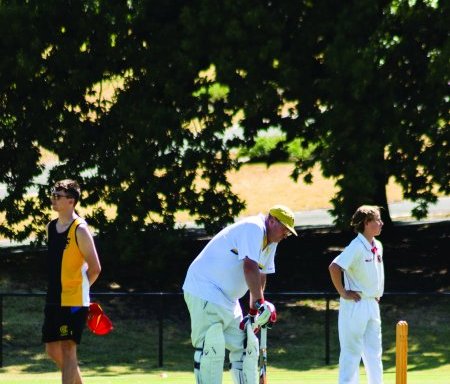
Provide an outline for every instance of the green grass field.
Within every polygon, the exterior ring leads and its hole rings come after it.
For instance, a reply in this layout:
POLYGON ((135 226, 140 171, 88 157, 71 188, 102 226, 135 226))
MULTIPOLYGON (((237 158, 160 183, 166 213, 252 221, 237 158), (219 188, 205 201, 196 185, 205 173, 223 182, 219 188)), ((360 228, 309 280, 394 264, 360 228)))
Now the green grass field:
MULTIPOLYGON (((111 371, 107 373, 100 373, 85 371, 83 376, 85 384, 142 384, 155 383, 174 384, 195 383, 194 377, 191 372, 176 372, 156 371, 149 373, 123 373, 111 371)), ((335 384, 337 380, 338 371, 336 367, 328 369, 316 369, 308 371, 297 371, 273 368, 269 368, 268 375, 269 384, 275 383, 284 384, 296 383, 309 384, 335 384)), ((17 374, 5 372, 1 374, 0 382, 11 384, 23 384, 60 383, 60 373, 49 373, 17 374)), ((446 366, 428 371, 414 371, 408 373, 408 384, 448 384, 450 381, 450 366, 448 363, 446 366)), ((385 371, 384 378, 385 384, 395 384, 395 371, 385 371)), ((225 372, 223 382, 225 384, 233 384, 230 374, 225 372)), ((361 384, 367 383, 364 371, 361 368, 361 384)))
MULTIPOLYGON (((114 322, 115 328, 110 335, 103 337, 95 336, 86 331, 79 349, 80 365, 86 384, 145 383, 193 383, 192 364, 192 349, 190 344, 188 315, 181 297, 176 297, 167 301, 163 307, 165 311, 163 341, 164 368, 158 368, 158 342, 157 303, 151 299, 135 297, 102 298, 101 303, 114 322)), ((300 298, 278 299, 279 321, 269 334, 269 383, 314 383, 321 384, 336 383, 338 375, 337 363, 339 354, 339 345, 337 337, 337 301, 331 300, 330 366, 325 365, 324 327, 325 301, 300 298)), ((408 384, 450 384, 450 296, 436 298, 396 297, 389 296, 382 300, 383 340, 383 360, 386 384, 395 384, 395 323, 402 318, 409 323, 409 345, 408 384)), ((60 383, 60 375, 51 361, 45 356, 40 339, 43 297, 3 297, 3 366, 0 370, 0 383, 17 384, 60 383)), ((232 384, 229 372, 224 373, 224 384, 232 384)), ((367 383, 363 368, 361 368, 361 384, 367 383)))
MULTIPOLYGON (((158 371, 153 373, 141 374, 113 374, 101 375, 94 373, 87 372, 83 375, 85 384, 148 384, 152 383, 173 384, 190 384, 195 382, 193 373, 187 372, 172 372, 158 371)), ((270 384, 275 383, 284 384, 291 383, 314 384, 333 384, 337 383, 337 369, 318 369, 306 372, 282 370, 274 368, 268 371, 268 379, 270 384)), ((21 374, 19 375, 2 373, 0 377, 0 383, 17 384, 31 384, 44 383, 49 384, 62 382, 60 376, 56 373, 28 374, 21 374)), ((427 372, 411 372, 408 376, 408 384, 448 384, 450 375, 450 367, 438 369, 427 372)), ((395 372, 385 372, 384 379, 385 384, 395 384, 395 372)), ((223 382, 225 384, 233 384, 229 374, 225 372, 223 382)), ((365 384, 367 382, 363 371, 361 371, 361 384, 365 384)))

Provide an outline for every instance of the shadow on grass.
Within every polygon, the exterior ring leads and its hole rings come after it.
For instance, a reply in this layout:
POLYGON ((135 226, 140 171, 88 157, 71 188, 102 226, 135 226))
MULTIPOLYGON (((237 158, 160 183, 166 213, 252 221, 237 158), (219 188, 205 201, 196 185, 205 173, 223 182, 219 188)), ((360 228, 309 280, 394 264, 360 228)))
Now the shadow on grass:
MULTIPOLYGON (((115 330, 107 336, 97 336, 85 331, 79 350, 80 369, 113 376, 119 374, 146 373, 163 369, 167 371, 191 371, 193 350, 190 343, 190 330, 189 317, 182 298, 178 296, 164 305, 165 315, 163 326, 163 368, 159 367, 159 346, 158 321, 155 310, 156 302, 121 297, 102 301, 103 306, 114 322, 115 330)), ((383 326, 383 361, 385 369, 395 368, 395 325, 398 320, 406 320, 409 324, 409 370, 425 370, 435 368, 450 361, 450 326, 450 296, 437 298, 387 297, 382 300, 381 306, 383 326)), ((314 300, 298 298, 278 302, 279 322, 269 331, 268 344, 269 365, 279 368, 305 371, 325 367, 325 300, 314 300)), ((44 355, 44 347, 40 342, 40 330, 42 318, 43 298, 4 298, 3 362, 5 369, 12 366, 24 373, 56 372, 56 366, 44 355)), ((330 368, 335 368, 339 355, 339 345, 337 331, 338 301, 332 299, 330 317, 330 368)))
POLYGON ((450 345, 448 341, 450 338, 450 329, 449 325, 450 317, 450 297, 443 297, 410 297, 406 298, 393 297, 383 300, 382 310, 383 324, 383 332, 384 364, 386 368, 395 367, 395 326, 398 320, 406 320, 409 326, 408 343, 408 370, 415 371, 433 369, 448 363, 450 360, 450 345))

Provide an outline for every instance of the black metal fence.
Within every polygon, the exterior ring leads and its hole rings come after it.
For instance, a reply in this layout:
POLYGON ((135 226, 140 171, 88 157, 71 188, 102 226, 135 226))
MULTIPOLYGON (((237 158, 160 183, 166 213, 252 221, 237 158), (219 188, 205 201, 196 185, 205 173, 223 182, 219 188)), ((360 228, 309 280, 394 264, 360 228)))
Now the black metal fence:
MULTIPOLYGON (((163 367, 171 351, 165 352, 166 344, 180 344, 180 335, 184 335, 184 341, 189 338, 189 317, 182 298, 182 293, 166 292, 106 292, 91 294, 92 298, 106 304, 105 309, 115 323, 127 324, 121 328, 132 327, 146 327, 148 323, 151 336, 155 342, 147 342, 153 346, 156 343, 155 353, 151 355, 155 360, 155 366, 163 367), (166 332, 171 333, 166 338, 166 332)), ((332 356, 335 363, 338 355, 337 322, 338 295, 333 292, 304 292, 294 291, 290 292, 267 292, 266 297, 275 302, 280 310, 280 331, 276 331, 278 325, 273 329, 274 341, 282 332, 284 337, 299 339, 298 344, 307 343, 304 334, 313 332, 318 356, 321 354, 323 359, 321 364, 330 364, 332 356), (283 316, 290 318, 289 324, 298 324, 294 329, 283 328, 283 316), (310 328, 314 322, 314 329, 310 328)), ((442 300, 443 309, 436 313, 436 321, 441 324, 449 324, 450 308, 450 292, 386 292, 381 305, 386 304, 382 312, 383 323, 393 323, 414 310, 419 300, 424 307, 429 302, 442 300)), ((27 340, 18 341, 22 336, 14 334, 16 328, 20 324, 9 324, 13 320, 4 322, 4 315, 11 307, 28 298, 39 298, 30 310, 25 303, 15 311, 30 311, 32 325, 38 334, 40 323, 38 307, 43 306, 45 293, 4 292, 0 294, 0 367, 3 367, 4 343, 9 347, 15 342, 20 344, 17 348, 26 347, 27 340), (10 301, 5 308, 5 299, 10 301), (5 336, 5 323, 8 332, 5 336)), ((144 335, 137 342, 146 342, 144 335)), ((182 353, 190 348, 186 345, 182 353)))

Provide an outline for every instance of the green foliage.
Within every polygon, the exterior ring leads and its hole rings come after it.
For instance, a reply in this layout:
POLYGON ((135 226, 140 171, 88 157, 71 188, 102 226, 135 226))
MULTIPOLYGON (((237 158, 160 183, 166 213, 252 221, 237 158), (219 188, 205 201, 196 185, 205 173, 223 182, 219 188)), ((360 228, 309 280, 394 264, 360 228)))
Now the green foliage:
POLYGON ((445 4, 437 9, 419 2, 413 3, 401 2, 395 14, 391 14, 385 6, 367 7, 364 2, 343 8, 339 14, 335 32, 326 52, 326 63, 327 75, 321 88, 325 91, 324 102, 328 109, 318 120, 318 124, 328 127, 328 131, 319 133, 323 140, 316 153, 326 174, 337 177, 340 190, 333 201, 337 222, 343 225, 347 223, 353 210, 362 203, 372 203, 387 207, 385 186, 391 175, 403 186, 404 196, 419 203, 412 213, 418 218, 426 217, 427 205, 437 200, 432 188, 438 185, 445 194, 449 192, 449 174, 444 163, 448 163, 448 131, 443 130, 439 123, 442 115, 447 114, 444 100, 449 97, 445 71, 436 76, 435 65, 444 58, 448 39, 444 38, 444 15, 449 11, 445 4))
MULTIPOLYGON (((241 122, 249 148, 260 151, 260 143, 253 149, 256 132, 275 125, 286 133, 286 143, 298 137, 306 147, 312 148, 312 153, 298 158, 293 175, 295 180, 319 162, 325 176, 336 178, 339 191, 332 201, 337 225, 346 226, 356 207, 363 203, 384 206, 384 222, 390 223, 386 194, 386 185, 391 175, 402 185, 405 197, 418 203, 412 213, 418 218, 426 215, 428 205, 436 201, 435 188, 446 194, 450 193, 449 180, 448 79, 449 40, 446 26, 449 14, 448 2, 420 2, 396 1, 383 3, 366 0, 355 3, 317 2, 294 3, 286 1, 248 6, 242 4, 238 15, 231 5, 220 10, 226 21, 202 19, 196 27, 216 37, 231 24, 235 34, 224 34, 220 45, 208 44, 202 34, 202 43, 209 47, 220 81, 230 86, 228 100, 233 110, 243 110, 245 119, 241 122), (287 111, 280 113, 287 105, 295 105, 287 111)), ((267 163, 285 157, 284 142, 279 141, 266 158, 267 163)))
POLYGON ((161 259, 180 249, 151 245, 155 236, 167 235, 161 244, 167 245, 172 238, 169 231, 175 226, 175 215, 180 209, 188 212, 211 233, 232 221, 245 205, 231 191, 226 173, 237 166, 223 140, 223 132, 231 124, 232 114, 224 111, 227 88, 198 76, 210 64, 193 52, 194 47, 186 32, 183 20, 187 6, 180 3, 159 2, 150 4, 146 2, 120 3, 82 1, 68 4, 62 3, 55 5, 45 2, 7 2, 0 7, 2 52, 7 52, 0 61, 2 71, 0 76, 1 100, 0 180, 7 188, 6 196, 0 198, 0 211, 5 213, 6 221, 0 225, 0 234, 19 241, 33 235, 41 242, 48 215, 48 188, 56 180, 69 177, 79 180, 83 190, 81 205, 91 207, 100 202, 117 207, 117 216, 108 218, 99 208, 88 218, 108 244, 120 249, 120 261, 135 259, 158 272, 161 259), (35 180, 44 171, 40 163, 41 147, 57 154, 60 162, 49 169, 42 183, 35 180), (99 85, 109 83, 118 78, 124 80, 111 97, 105 98, 99 91, 99 85), (37 191, 37 199, 24 200, 29 191, 37 191), (200 123, 194 130, 190 125, 194 120, 200 123), (22 226, 31 218, 31 224, 22 226))
POLYGON ((311 156, 314 149, 315 145, 311 144, 305 144, 305 141, 301 138, 295 138, 295 139, 288 143, 287 144, 287 150, 290 156, 290 159, 295 161, 299 161, 301 159, 307 159, 311 156))
POLYGON ((272 134, 261 134, 256 137, 254 145, 251 147, 241 147, 238 152, 238 157, 241 161, 258 162, 267 162, 268 164, 279 161, 298 161, 301 159, 306 159, 311 156, 313 149, 312 145, 306 148, 301 144, 305 141, 300 138, 297 138, 287 143, 285 134, 280 132, 272 134))
MULTIPOLYGON (((248 148, 244 147, 239 149, 238 156, 239 158, 245 160, 247 157, 250 162, 257 162, 266 161, 270 158, 270 154, 277 150, 279 148, 279 144, 283 143, 285 139, 282 134, 276 136, 270 135, 259 136, 255 139, 255 143, 252 148, 248 148)), ((286 159, 290 155, 284 151, 285 150, 281 149, 283 159, 286 159)))
POLYGON ((211 233, 231 222, 245 205, 232 191, 225 174, 239 166, 229 149, 247 145, 252 158, 272 162, 295 158, 294 178, 307 174, 319 162, 325 175, 336 178, 339 191, 333 200, 336 223, 344 225, 359 203, 372 203, 387 207, 385 185, 392 175, 402 185, 404 196, 419 203, 413 212, 418 218, 426 215, 428 204, 436 200, 435 190, 449 194, 448 65, 450 45, 448 37, 449 2, 398 1, 376 2, 372 0, 338 3, 333 1, 307 2, 282 1, 250 3, 245 1, 119 2, 85 0, 76 2, 23 1, 3 2, 0 8, 0 91, 0 181, 7 191, 0 198, 0 212, 6 219, 0 225, 0 234, 19 241, 33 235, 40 242, 48 215, 46 194, 50 185, 59 178, 75 177, 84 188, 82 204, 92 207, 101 202, 117 207, 117 216, 110 218, 98 211, 89 217, 101 235, 113 234, 125 260, 143 252, 153 235, 174 228, 176 212, 182 210, 190 214, 211 233), (224 142, 224 134, 240 113, 245 138, 224 142), (42 147, 56 154, 61 162, 45 171, 40 161, 42 147), (258 139, 257 133, 277 126, 285 135, 283 139, 258 139), (116 79, 122 80, 111 97, 104 97, 99 87, 116 79), (130 231, 141 244, 131 246, 130 231))

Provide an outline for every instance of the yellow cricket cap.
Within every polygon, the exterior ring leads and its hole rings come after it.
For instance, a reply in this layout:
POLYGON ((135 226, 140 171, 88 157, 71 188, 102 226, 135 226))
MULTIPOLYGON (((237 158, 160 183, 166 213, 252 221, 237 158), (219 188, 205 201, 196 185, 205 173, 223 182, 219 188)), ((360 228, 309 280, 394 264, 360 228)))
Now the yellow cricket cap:
POLYGON ((282 205, 276 205, 271 208, 270 209, 269 214, 277 219, 291 232, 295 235, 297 236, 297 232, 294 228, 294 222, 295 220, 294 215, 290 208, 286 206, 282 205))

